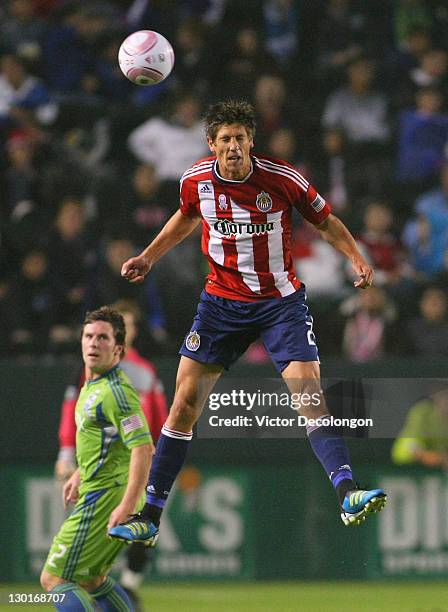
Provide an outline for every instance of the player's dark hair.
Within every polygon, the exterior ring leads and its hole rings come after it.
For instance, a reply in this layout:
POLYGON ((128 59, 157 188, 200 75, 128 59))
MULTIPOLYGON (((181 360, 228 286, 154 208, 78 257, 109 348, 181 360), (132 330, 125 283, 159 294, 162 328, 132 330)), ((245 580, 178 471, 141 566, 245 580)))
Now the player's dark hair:
POLYGON ((253 138, 256 130, 255 113, 251 104, 243 100, 233 100, 228 100, 219 102, 210 106, 206 112, 204 118, 204 123, 206 135, 210 140, 214 141, 217 133, 223 125, 230 125, 237 124, 245 127, 249 135, 253 138))
POLYGON ((123 316, 116 310, 108 306, 103 306, 100 308, 93 311, 87 312, 82 327, 83 331, 87 324, 93 323, 97 321, 103 321, 111 324, 113 331, 115 340, 117 344, 123 347, 120 357, 124 357, 125 349, 126 328, 123 316))

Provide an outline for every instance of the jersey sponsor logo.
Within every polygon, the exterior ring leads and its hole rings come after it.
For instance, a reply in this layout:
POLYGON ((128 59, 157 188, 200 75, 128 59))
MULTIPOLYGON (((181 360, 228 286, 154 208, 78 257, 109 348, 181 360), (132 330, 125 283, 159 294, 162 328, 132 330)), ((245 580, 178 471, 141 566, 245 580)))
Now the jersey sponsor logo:
POLYGON ((324 209, 325 205, 325 200, 318 194, 317 194, 315 199, 311 202, 311 206, 314 210, 317 214, 318 213, 324 209))
POLYGON ((209 184, 207 183, 203 183, 199 190, 199 193, 212 193, 212 190, 209 184))
POLYGON ((220 194, 218 199, 219 205, 219 209, 222 210, 226 210, 228 207, 227 199, 225 194, 220 194))
POLYGON ((200 336, 197 332, 197 331, 192 330, 188 335, 186 339, 186 348, 190 351, 194 352, 198 350, 200 346, 200 336))
POLYGON ((124 434, 127 434, 144 426, 141 418, 138 414, 134 414, 121 420, 120 422, 123 429, 124 434))
POLYGON ((213 226, 215 230, 225 236, 233 236, 247 234, 265 234, 273 231, 275 226, 274 222, 262 223, 249 223, 247 224, 234 222, 224 219, 216 221, 213 226))
POLYGON ((256 201, 256 205, 257 209, 261 212, 267 212, 271 210, 273 204, 271 196, 266 192, 263 191, 257 195, 256 201))

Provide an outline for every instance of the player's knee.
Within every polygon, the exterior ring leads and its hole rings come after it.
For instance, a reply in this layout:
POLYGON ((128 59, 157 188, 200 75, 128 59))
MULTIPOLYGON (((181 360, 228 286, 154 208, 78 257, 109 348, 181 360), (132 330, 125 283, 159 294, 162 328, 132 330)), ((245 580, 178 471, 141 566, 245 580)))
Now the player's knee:
POLYGON ((80 583, 80 586, 86 590, 86 591, 90 592, 94 591, 99 588, 104 581, 105 581, 106 577, 107 576, 103 575, 94 578, 88 581, 87 581, 80 583))
POLYGON ((169 417, 170 421, 174 421, 173 425, 180 426, 178 427, 186 426, 188 427, 193 426, 200 414, 200 410, 196 405, 196 403, 193 398, 185 397, 176 397, 171 408, 169 417))

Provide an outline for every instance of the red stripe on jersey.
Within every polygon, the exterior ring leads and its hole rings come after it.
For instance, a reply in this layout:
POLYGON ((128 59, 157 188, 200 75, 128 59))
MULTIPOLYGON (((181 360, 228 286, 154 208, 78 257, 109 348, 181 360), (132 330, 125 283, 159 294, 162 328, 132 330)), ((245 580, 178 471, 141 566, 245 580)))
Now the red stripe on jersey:
MULTIPOLYGON (((236 236, 231 236, 227 237, 223 237, 222 242, 225 257, 224 258, 224 268, 228 268, 229 270, 233 270, 237 269, 237 265, 238 255, 236 245, 236 236)), ((226 211, 219 211, 216 201, 216 195, 215 198, 216 215, 231 222, 233 219, 232 209, 230 205, 226 211)), ((230 287, 234 286, 235 282, 234 275, 224 271, 225 284, 229 284, 230 287)), ((218 279, 219 275, 217 275, 218 279)))
MULTIPOLYGON (((269 265, 269 239, 267 234, 256 236, 252 237, 254 260, 254 268, 257 273, 260 285, 260 291, 262 294, 275 292, 276 296, 280 297, 281 295, 276 288, 273 274, 270 272, 269 265)), ((252 212, 251 217, 252 222, 267 223, 267 213, 255 216, 252 212)))
POLYGON ((322 222, 328 215, 331 209, 295 168, 280 160, 264 157, 252 157, 253 171, 242 181, 225 181, 216 171, 216 158, 203 159, 185 172, 181 188, 181 211, 189 216, 200 214, 203 218, 202 248, 209 261, 210 269, 206 289, 210 293, 230 299, 249 301, 289 295, 300 287, 300 281, 296 278, 291 251, 291 217, 293 208, 298 209, 305 218, 315 224, 322 222))
POLYGON ((283 235, 283 243, 284 251, 283 249, 285 270, 289 270, 288 278, 294 285, 298 289, 301 285, 301 281, 296 277, 292 254, 291 244, 292 244, 292 221, 285 216, 282 217, 283 235))

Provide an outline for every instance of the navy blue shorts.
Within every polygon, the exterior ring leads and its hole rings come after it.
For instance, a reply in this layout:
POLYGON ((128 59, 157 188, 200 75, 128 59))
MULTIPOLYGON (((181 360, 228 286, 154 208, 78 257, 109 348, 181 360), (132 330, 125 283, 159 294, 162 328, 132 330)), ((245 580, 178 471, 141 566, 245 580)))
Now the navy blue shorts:
POLYGON ((251 343, 260 337, 277 370, 281 373, 291 361, 319 361, 318 352, 312 326, 314 321, 308 311, 304 287, 290 295, 282 298, 269 299, 257 302, 248 302, 226 299, 209 294, 204 290, 190 331, 185 338, 179 353, 201 363, 222 365, 227 369, 245 352, 251 343))

